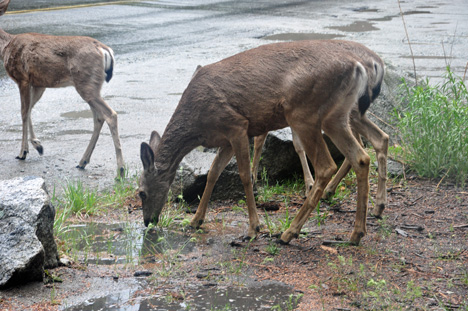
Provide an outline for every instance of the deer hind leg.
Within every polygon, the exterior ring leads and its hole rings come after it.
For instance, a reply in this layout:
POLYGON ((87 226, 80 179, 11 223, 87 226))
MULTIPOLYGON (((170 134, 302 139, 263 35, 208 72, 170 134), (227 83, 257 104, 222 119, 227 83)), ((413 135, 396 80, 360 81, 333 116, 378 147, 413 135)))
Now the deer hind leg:
MULTIPOLYGON (((33 146, 38 152, 41 156, 43 153, 43 147, 40 141, 36 136, 33 129, 32 121, 31 116, 30 116, 28 120, 28 125, 30 133, 30 141, 33 146)), ((42 96, 45 90, 45 88, 41 88, 31 87, 31 112, 35 105, 39 100, 42 96)))
POLYGON ((254 137, 254 152, 252 164, 252 170, 251 168, 253 182, 255 183, 257 182, 258 174, 258 169, 262 151, 268 133, 265 133, 265 134, 254 137))
POLYGON ((259 218, 257 213, 255 200, 253 190, 253 186, 251 176, 250 165, 250 161, 249 140, 246 131, 245 131, 239 135, 235 135, 233 139, 230 142, 235 153, 238 166, 239 172, 240 177, 243 184, 246 195, 249 219, 249 227, 247 236, 244 238, 248 239, 255 238, 257 234, 260 230, 260 225, 259 218))
POLYGON ((331 156, 324 140, 322 136, 320 126, 314 126, 313 130, 309 127, 301 127, 299 122, 292 126, 295 122, 288 119, 288 123, 289 123, 300 140, 307 155, 311 161, 315 171, 315 176, 316 178, 311 190, 309 192, 306 200, 292 222, 289 228, 283 233, 279 242, 283 244, 287 244, 294 238, 298 237, 303 226, 311 213, 317 206, 322 195, 324 189, 330 180, 337 168, 331 156))
POLYGON ((368 179, 369 171, 370 158, 361 146, 350 130, 349 125, 343 128, 343 124, 348 124, 348 117, 346 114, 346 119, 331 115, 323 123, 325 133, 330 137, 339 150, 343 153, 345 157, 350 163, 356 174, 358 187, 357 194, 357 206, 355 224, 350 239, 351 244, 359 245, 361 238, 365 236, 366 232, 366 225, 367 209, 369 190, 369 183, 368 179))
POLYGON ((386 190, 387 172, 387 157, 389 136, 384 132, 374 123, 368 119, 366 115, 360 116, 359 123, 356 118, 351 118, 351 125, 364 137, 372 144, 375 150, 378 164, 378 185, 376 199, 376 204, 373 211, 373 215, 380 218, 387 205, 387 194, 386 190))
POLYGON ((310 171, 307 158, 306 153, 302 144, 302 143, 299 138, 295 133, 293 129, 292 131, 292 139, 295 150, 298 155, 300 159, 303 171, 304 176, 304 180, 306 189, 306 193, 307 193, 311 190, 314 183, 314 180, 310 171))
MULTIPOLYGON (((338 186, 342 179, 346 177, 346 176, 349 172, 351 168, 351 164, 347 158, 345 158, 345 159, 340 167, 338 171, 330 182, 327 186, 322 197, 322 199, 330 199, 336 192, 336 190, 338 186)), ((359 134, 353 131, 354 136, 361 146, 363 146, 363 144, 359 134)))
POLYGON ((232 147, 230 145, 223 147, 219 148, 218 152, 212 164, 208 174, 206 186, 195 215, 194 216, 190 224, 191 227, 195 228, 199 228, 203 223, 206 213, 208 206, 209 200, 211 196, 213 189, 219 177, 226 166, 234 154, 232 147))
POLYGON ((96 91, 90 93, 80 91, 87 88, 77 88, 77 90, 85 101, 89 104, 93 112, 94 120, 94 130, 89 144, 84 154, 77 167, 83 169, 89 162, 97 141, 99 137, 103 122, 105 121, 108 125, 112 136, 115 149, 119 176, 123 176, 124 172, 124 164, 118 129, 118 121, 117 114, 101 97, 98 91, 96 91))
POLYGON ((91 110, 93 115, 93 121, 94 127, 92 136, 89 144, 82 158, 77 166, 77 168, 82 169, 84 169, 86 165, 90 162, 90 159, 93 151, 95 147, 100 134, 100 132, 104 123, 104 119, 101 113, 97 112, 93 106, 91 106, 91 110))

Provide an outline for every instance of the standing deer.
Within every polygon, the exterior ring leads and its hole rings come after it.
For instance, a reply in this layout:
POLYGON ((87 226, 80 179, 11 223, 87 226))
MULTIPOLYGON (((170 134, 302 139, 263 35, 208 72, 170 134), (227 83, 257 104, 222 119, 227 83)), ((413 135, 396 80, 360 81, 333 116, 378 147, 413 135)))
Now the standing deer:
MULTIPOLYGON (((376 200, 376 205, 373 211, 373 216, 380 217, 387 204, 386 184, 387 176, 387 171, 386 167, 389 136, 370 120, 367 117, 365 113, 359 113, 358 101, 351 112, 350 119, 351 129, 362 146, 361 135, 367 139, 374 147, 376 154, 378 165, 378 186, 376 200)), ((371 102, 379 95, 384 75, 384 64, 380 57, 365 46, 344 42, 339 46, 346 51, 351 53, 357 58, 359 62, 365 66, 368 76, 368 85, 372 92, 371 102)), ((308 190, 310 190, 314 181, 310 172, 304 148, 296 135, 292 131, 293 142, 295 149, 299 156, 303 168, 305 184, 308 190)), ((351 167, 350 161, 345 160, 335 176, 327 186, 323 194, 323 198, 328 198, 334 194, 339 183, 347 174, 351 167)), ((256 177, 261 153, 267 134, 255 137, 254 142, 254 152, 252 168, 252 173, 255 181, 256 177)))
POLYGON ((356 43, 341 41, 300 41, 294 42, 270 44, 246 51, 199 69, 188 85, 162 137, 153 131, 149 144, 142 142, 140 154, 143 165, 143 172, 140 179, 139 194, 142 200, 144 222, 146 226, 152 221, 157 223, 178 167, 184 156, 199 145, 220 148, 209 172, 206 188, 198 209, 191 223, 192 227, 199 227, 203 222, 209 197, 217 179, 232 156, 236 156, 240 175, 246 194, 249 218, 248 237, 254 238, 261 227, 255 205, 250 169, 249 137, 258 136, 274 130, 290 126, 299 138, 315 170, 316 180, 306 200, 290 226, 281 236, 281 242, 288 243, 299 234, 300 230, 317 204, 337 167, 330 155, 321 133, 322 129, 345 156, 356 173, 358 186, 356 219, 350 242, 357 245, 366 233, 366 222, 369 187, 368 178, 370 159, 352 132, 350 125, 350 115, 357 101, 360 114, 364 114, 373 96, 368 84, 368 77, 365 66, 350 52, 339 46, 348 45, 362 46, 356 43))
MULTIPOLYGON (((18 84, 21 100, 22 130, 22 143, 18 159, 25 160, 29 151, 28 140, 28 128, 31 143, 41 156, 43 152, 43 146, 34 134, 31 118, 31 111, 44 92, 46 88, 53 88, 73 86, 79 94, 89 105, 93 114, 94 124, 94 130, 89 144, 77 167, 83 170, 89 162, 102 128, 104 121, 108 124, 114 143, 119 173, 122 176, 124 169, 124 164, 118 131, 117 113, 101 98, 100 91, 104 81, 109 82, 112 77, 114 64, 114 57, 112 49, 92 38, 79 36, 56 36, 31 33, 12 35, 0 29, 0 52, 7 74, 18 84)), ((10 0, 0 0, 0 16, 6 11, 10 0)))

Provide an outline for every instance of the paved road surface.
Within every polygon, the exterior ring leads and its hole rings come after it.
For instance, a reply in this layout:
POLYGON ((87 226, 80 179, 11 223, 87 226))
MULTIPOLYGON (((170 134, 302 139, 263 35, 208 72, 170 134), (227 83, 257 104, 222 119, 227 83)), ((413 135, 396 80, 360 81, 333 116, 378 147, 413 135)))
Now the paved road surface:
MULTIPOLYGON (((132 174, 140 169, 139 150, 140 141, 147 139, 154 128, 162 133, 197 64, 208 64, 249 48, 278 40, 291 40, 309 38, 342 38, 362 42, 380 54, 389 63, 406 72, 413 69, 397 2, 393 0, 375 1, 296 1, 292 0, 248 1, 198 0, 188 1, 105 1, 65 0, 55 1, 12 0, 11 11, 0 18, 0 27, 11 33, 36 32, 60 35, 85 35, 94 37, 112 47, 115 51, 117 63, 113 80, 103 87, 103 97, 119 114, 119 126, 125 160, 132 174), (35 10, 58 6, 59 10, 35 10), (92 5, 76 7, 77 3, 92 5), (96 1, 103 5, 95 6, 96 1)), ((32 117, 37 135, 45 147, 45 154, 41 157, 32 149, 26 161, 17 161, 21 139, 21 124, 19 95, 16 85, 0 70, 0 161, 2 168, 0 178, 5 179, 20 175, 38 175, 45 178, 50 188, 55 185, 59 191, 66 180, 82 179, 88 186, 106 188, 112 185, 116 167, 114 151, 109 131, 105 125, 90 163, 84 172, 75 168, 89 141, 93 126, 89 108, 72 88, 48 90, 33 110, 32 117)), ((462 76, 467 60, 468 9, 465 1, 433 0, 402 2, 419 75, 439 76, 444 70, 447 60, 452 63, 453 69, 462 76)))

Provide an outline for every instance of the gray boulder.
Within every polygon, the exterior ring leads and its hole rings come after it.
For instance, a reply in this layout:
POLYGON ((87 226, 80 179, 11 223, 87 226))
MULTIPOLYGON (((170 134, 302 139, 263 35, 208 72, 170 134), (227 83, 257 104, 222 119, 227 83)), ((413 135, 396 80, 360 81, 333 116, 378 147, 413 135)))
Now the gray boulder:
POLYGON ((53 226, 55 215, 55 208, 51 205, 49 196, 45 188, 45 183, 42 178, 34 177, 21 177, 10 180, 0 180, 0 288, 32 281, 42 281, 44 268, 53 268, 58 266, 58 253, 53 234, 53 226))
MULTIPOLYGON (((202 196, 206 184, 208 172, 213 161, 216 155, 217 149, 209 149, 197 148, 188 154, 182 161, 174 182, 171 187, 172 194, 176 197, 182 195, 185 201, 192 202, 202 196)), ((220 200, 229 199, 239 199, 244 197, 244 189, 239 176, 235 156, 228 164, 220 176, 213 191, 212 198, 220 200)))

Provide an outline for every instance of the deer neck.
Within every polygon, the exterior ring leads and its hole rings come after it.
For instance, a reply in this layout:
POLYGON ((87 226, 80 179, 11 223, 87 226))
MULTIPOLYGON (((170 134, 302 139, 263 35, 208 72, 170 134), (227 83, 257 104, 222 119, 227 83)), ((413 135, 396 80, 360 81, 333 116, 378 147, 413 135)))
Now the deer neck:
POLYGON ((199 135, 186 123, 182 125, 179 123, 171 121, 167 127, 162 137, 155 156, 155 164, 159 174, 164 174, 172 181, 182 160, 188 153, 201 144, 199 135))
POLYGON ((2 29, 0 27, 0 55, 3 60, 4 52, 4 50, 6 47, 10 42, 13 36, 10 34, 9 34, 2 29))

